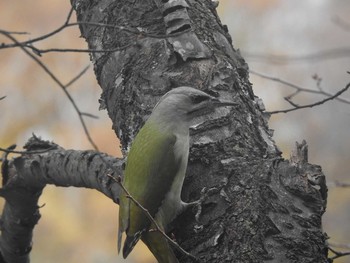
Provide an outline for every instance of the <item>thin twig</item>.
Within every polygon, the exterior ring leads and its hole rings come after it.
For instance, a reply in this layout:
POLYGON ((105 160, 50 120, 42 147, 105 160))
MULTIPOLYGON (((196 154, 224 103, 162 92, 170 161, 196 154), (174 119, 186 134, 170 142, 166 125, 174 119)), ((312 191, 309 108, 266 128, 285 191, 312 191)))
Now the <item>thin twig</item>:
POLYGON ((20 31, 6 31, 10 34, 19 35, 28 35, 31 33, 20 31))
POLYGON ((52 150, 57 149, 57 146, 53 146, 51 147, 43 150, 27 151, 19 151, 13 150, 2 148, 0 146, 0 151, 7 153, 21 154, 24 155, 29 154, 27 155, 32 154, 38 154, 45 153, 52 150))
POLYGON ((347 188, 350 187, 350 183, 346 183, 337 181, 332 181, 327 183, 329 184, 327 185, 331 186, 343 188, 347 188))
POLYGON ((90 65, 87 65, 81 72, 72 79, 66 84, 64 86, 67 88, 73 84, 75 82, 82 76, 85 74, 90 67, 90 65))
POLYGON ((350 249, 350 244, 344 244, 340 243, 328 242, 328 245, 332 247, 334 247, 346 249, 350 249))
POLYGON ((260 73, 253 70, 249 70, 249 73, 260 77, 266 79, 279 83, 283 84, 289 87, 291 87, 297 90, 305 92, 314 93, 319 94, 319 91, 308 89, 302 87, 292 83, 279 78, 260 73))
POLYGON ((25 41, 11 44, 1 44, 0 48, 10 48, 14 47, 23 46, 30 48, 35 52, 36 50, 38 55, 41 53, 52 52, 112 52, 122 50, 131 45, 128 45, 108 50, 81 49, 53 49, 41 50, 36 48, 31 45, 34 43, 46 39, 60 32, 66 28, 76 26, 84 25, 102 27, 115 29, 128 32, 137 35, 141 35, 146 37, 164 39, 162 38, 175 37, 191 31, 193 29, 189 29, 180 32, 168 34, 154 34, 141 31, 136 28, 107 24, 103 23, 91 22, 75 22, 69 23, 72 15, 73 7, 69 12, 67 17, 65 21, 61 26, 49 33, 43 35, 39 37, 25 41))
POLYGON ((335 256, 328 258, 333 261, 334 260, 341 257, 345 256, 349 256, 350 255, 350 251, 348 252, 340 252, 335 250, 330 247, 328 247, 329 250, 335 254, 335 256))
POLYGON ((2 96, 4 97, 0 97, 0 100, 2 100, 6 98, 6 96, 2 96))
POLYGON ((299 107, 299 105, 295 103, 290 99, 297 94, 298 93, 300 93, 298 91, 289 96, 285 97, 285 99, 288 103, 294 107, 299 107))
POLYGON ((40 56, 45 53, 57 52, 64 53, 72 52, 77 53, 109 53, 113 52, 120 51, 124 50, 132 45, 132 43, 130 43, 128 44, 123 46, 110 49, 69 49, 57 48, 43 49, 39 49, 35 47, 32 45, 28 45, 25 47, 32 49, 35 54, 40 56))
POLYGON ((83 112, 81 112, 81 115, 95 119, 99 119, 99 117, 95 115, 89 113, 83 112))
MULTIPOLYGON (((68 25, 71 18, 73 12, 73 8, 71 8, 63 25, 59 27, 51 32, 36 38, 22 42, 18 42, 18 41, 15 43, 7 45, 2 45, 0 48, 8 48, 20 46, 26 46, 32 43, 40 41, 50 37, 58 33, 67 27, 67 23, 68 25)), ((1 31, 3 31, 2 29, 1 31)))
POLYGON ((302 109, 306 108, 310 108, 321 105, 328 101, 332 100, 336 98, 346 91, 350 88, 350 83, 348 83, 345 87, 332 96, 325 99, 317 102, 315 103, 303 105, 288 109, 282 110, 273 111, 267 112, 271 114, 283 113, 287 113, 293 111, 302 109))
MULTIPOLYGON (((327 92, 322 89, 321 88, 319 84, 317 86, 319 90, 309 89, 305 88, 279 78, 260 73, 253 70, 248 71, 252 74, 260 77, 266 79, 279 83, 292 88, 296 90, 296 92, 286 97, 289 98, 293 97, 296 95, 300 92, 310 93, 323 95, 329 97, 335 95, 328 92, 327 92)), ((348 104, 350 104, 350 100, 344 98, 338 97, 337 97, 333 99, 348 104)))
POLYGON ((132 200, 135 204, 135 205, 139 207, 152 223, 155 226, 156 230, 160 232, 169 242, 169 243, 177 249, 183 254, 191 258, 192 259, 197 261, 197 258, 192 255, 188 252, 184 250, 181 246, 167 235, 161 228, 146 208, 144 208, 135 198, 134 199, 130 193, 122 183, 121 181, 121 177, 119 176, 116 178, 111 175, 112 174, 107 174, 107 176, 108 176, 118 183, 118 184, 123 190, 128 198, 132 200))
POLYGON ((73 106, 79 117, 81 123, 83 127, 85 134, 86 135, 88 140, 94 149, 98 151, 98 148, 91 137, 84 120, 80 110, 76 104, 74 100, 70 94, 67 90, 65 85, 48 69, 48 67, 35 56, 30 52, 22 45, 12 36, 5 31, 0 30, 0 33, 4 35, 15 43, 18 44, 21 49, 39 65, 58 85, 63 91, 73 106))
POLYGON ((243 51, 241 51, 244 57, 253 60, 271 63, 277 64, 294 63, 304 61, 317 61, 333 59, 340 59, 350 57, 350 47, 340 47, 338 48, 330 49, 326 50, 318 51, 314 53, 302 55, 290 55, 286 56, 282 55, 264 54, 254 53, 243 51))

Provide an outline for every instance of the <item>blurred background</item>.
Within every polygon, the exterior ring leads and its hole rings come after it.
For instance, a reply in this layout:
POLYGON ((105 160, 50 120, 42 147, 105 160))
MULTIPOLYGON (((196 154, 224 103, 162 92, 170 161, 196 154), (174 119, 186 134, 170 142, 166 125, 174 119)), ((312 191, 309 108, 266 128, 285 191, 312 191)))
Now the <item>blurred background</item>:
MULTIPOLYGON (((319 87, 332 94, 345 87, 350 80, 350 47, 350 2, 346 0, 306 0, 302 1, 284 0, 221 0, 218 9, 222 22, 228 26, 235 48, 240 49, 252 71, 287 81, 304 88, 318 90, 319 87), (339 50, 328 55, 323 56, 327 50, 339 50)), ((45 189, 40 201, 42 218, 35 229, 32 262, 85 262, 89 263, 122 262, 137 263, 156 262, 140 244, 125 262, 116 251, 118 206, 97 191, 72 188, 45 187, 45 189)), ((21 148, 32 133, 54 142, 68 149, 91 149, 75 111, 62 91, 36 63, 18 49, 0 49, 0 97, 7 96, 0 103, 0 148, 16 143, 21 148)), ((344 246, 350 244, 350 188, 334 187, 337 181, 350 183, 350 104, 333 100, 321 106, 272 116, 270 125, 275 131, 274 139, 287 159, 296 141, 306 140, 309 145, 309 162, 321 165, 329 183, 329 193, 327 211, 323 219, 324 230, 331 237, 330 241, 344 246)), ((26 31, 30 35, 13 35, 19 40, 27 40, 50 32, 63 24, 70 8, 69 1, 54 0, 48 1, 37 0, 27 1, 1 1, 0 18, 0 29, 11 31, 26 31)), ((86 119, 90 133, 101 151, 116 156, 121 156, 119 145, 111 128, 111 123, 105 111, 98 111, 100 92, 91 65, 87 72, 68 89, 82 111, 97 115, 99 119, 86 119)), ((90 64, 88 53, 46 53, 40 58, 65 85, 90 64)), ((251 80, 256 95, 262 98, 268 111, 283 109, 291 107, 283 98, 295 91, 278 82, 251 75, 251 80)), ((77 27, 71 27, 54 36, 35 45, 39 48, 86 48, 86 42, 81 38, 77 27)), ((321 95, 301 93, 292 100, 301 105, 324 99, 321 95)), ((350 262, 350 257, 342 257, 335 262, 350 262)), ((10 43, 5 37, 0 36, 0 43, 10 43)), ((349 90, 341 97, 350 100, 349 90)))

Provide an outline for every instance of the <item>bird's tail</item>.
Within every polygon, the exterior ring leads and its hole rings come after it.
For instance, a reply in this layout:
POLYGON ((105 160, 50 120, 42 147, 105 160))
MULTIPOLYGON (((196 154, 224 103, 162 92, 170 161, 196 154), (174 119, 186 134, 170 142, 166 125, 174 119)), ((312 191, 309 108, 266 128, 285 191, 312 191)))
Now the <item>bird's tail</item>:
POLYGON ((132 236, 127 235, 125 241, 124 240, 123 253, 123 257, 126 258, 133 249, 136 244, 139 240, 143 232, 144 231, 140 231, 138 232, 132 236))
POLYGON ((164 236, 158 231, 148 231, 147 233, 145 232, 142 236, 142 240, 147 246, 153 254, 159 263, 179 263, 170 245, 164 236))

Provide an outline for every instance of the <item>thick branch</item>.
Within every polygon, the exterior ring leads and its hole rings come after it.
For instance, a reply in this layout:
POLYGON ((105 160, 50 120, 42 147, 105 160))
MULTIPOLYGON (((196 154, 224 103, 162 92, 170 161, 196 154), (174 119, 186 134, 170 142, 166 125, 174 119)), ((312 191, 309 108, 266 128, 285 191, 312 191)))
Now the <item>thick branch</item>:
POLYGON ((32 232, 35 225, 40 218, 39 207, 37 203, 43 189, 48 184, 67 187, 71 186, 95 189, 99 191, 107 196, 117 203, 120 190, 119 185, 107 175, 109 174, 122 175, 122 169, 123 161, 99 152, 91 151, 83 151, 65 150, 57 145, 32 137, 27 144, 26 149, 32 154, 24 154, 10 161, 3 160, 7 162, 6 167, 2 172, 4 178, 7 178, 0 193, 6 200, 5 207, 1 219, 2 234, 0 238, 0 249, 4 262, 13 262, 20 263, 29 262, 29 255, 32 244, 32 232), (44 154, 39 152, 44 150, 44 154))

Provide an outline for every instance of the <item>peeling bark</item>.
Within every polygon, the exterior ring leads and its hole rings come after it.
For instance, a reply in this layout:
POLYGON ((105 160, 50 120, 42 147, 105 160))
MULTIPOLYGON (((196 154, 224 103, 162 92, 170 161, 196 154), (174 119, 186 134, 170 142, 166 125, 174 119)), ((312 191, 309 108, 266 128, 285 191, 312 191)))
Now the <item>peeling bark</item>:
MULTIPOLYGON (((290 161, 281 159, 279 151, 272 138, 272 133, 267 124, 268 116, 260 99, 255 96, 248 78, 248 66, 237 50, 232 47, 231 40, 226 27, 222 25, 215 10, 215 2, 207 0, 175 0, 171 1, 131 0, 76 0, 71 2, 76 11, 82 35, 86 40, 90 49, 108 49, 123 47, 120 51, 90 54, 97 79, 102 89, 101 107, 106 109, 113 123, 113 129, 121 141, 123 153, 126 154, 131 142, 160 97, 170 89, 179 86, 192 86, 224 99, 236 101, 240 106, 234 109, 220 108, 209 118, 203 119, 201 124, 191 128, 191 144, 188 168, 182 195, 184 202, 198 199, 203 189, 209 196, 205 201, 200 212, 195 217, 195 211, 188 211, 175 220, 172 231, 180 245, 203 262, 327 262, 327 249, 320 219, 326 208, 327 189, 324 176, 319 166, 307 164, 307 144, 298 145, 298 149, 290 161), (118 27, 97 26, 88 23, 104 23, 118 27)), ((66 151, 59 148, 44 154, 20 157, 22 164, 17 166, 15 158, 12 167, 18 175, 34 172, 32 177, 14 182, 19 187, 38 187, 38 192, 48 183, 64 186, 88 187, 98 189, 117 202, 119 188, 105 176, 109 167, 96 152, 66 151), (67 162, 73 166, 67 170, 67 162)), ((121 161, 104 156, 117 172, 121 172, 121 161)), ((191 259, 178 255, 180 262, 191 262, 191 259)), ((33 198, 33 215, 38 211, 33 198)), ((0 246, 4 257, 3 237, 0 246)), ((15 206, 22 206, 20 201, 15 206)))

